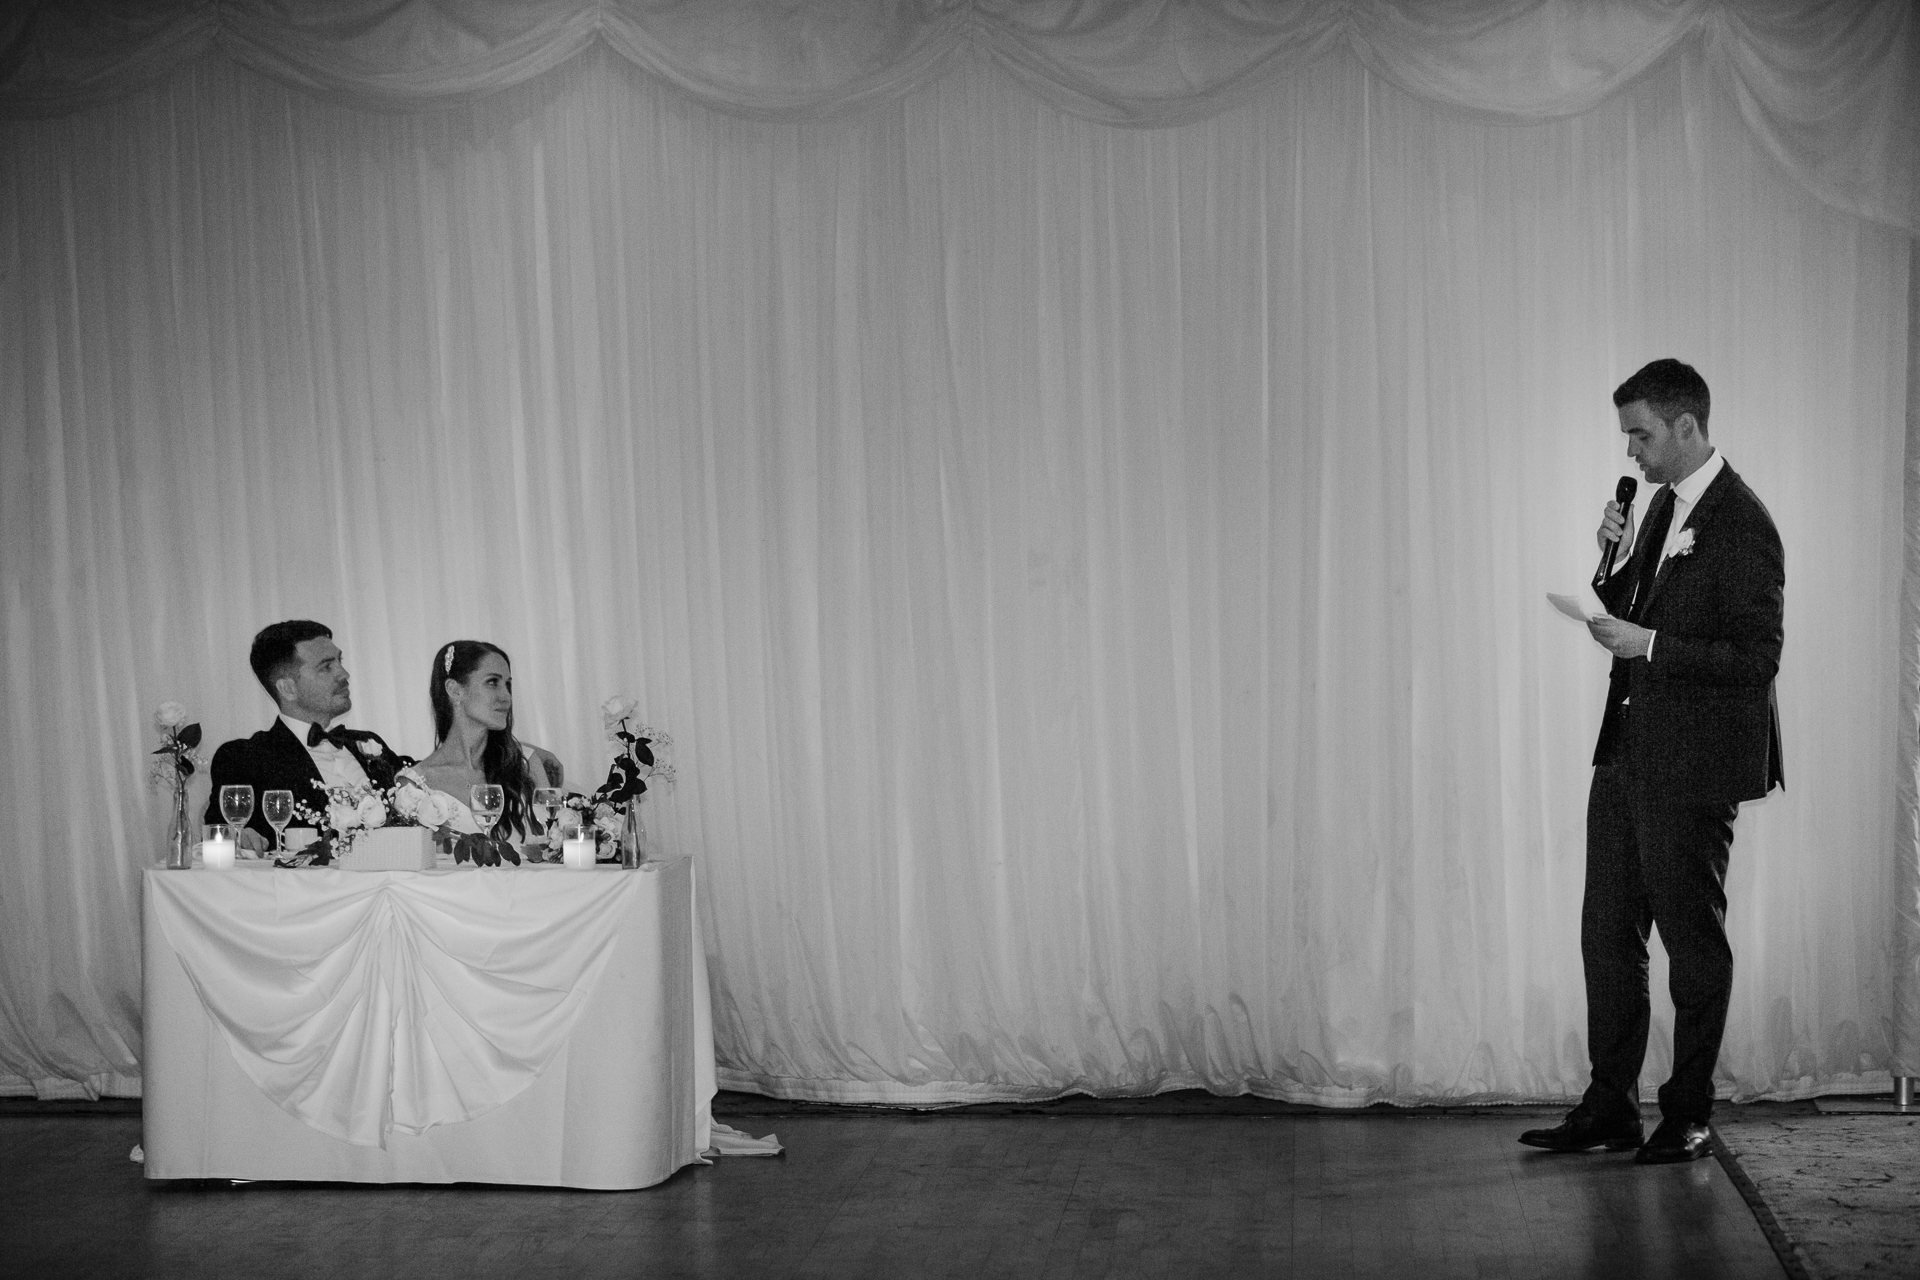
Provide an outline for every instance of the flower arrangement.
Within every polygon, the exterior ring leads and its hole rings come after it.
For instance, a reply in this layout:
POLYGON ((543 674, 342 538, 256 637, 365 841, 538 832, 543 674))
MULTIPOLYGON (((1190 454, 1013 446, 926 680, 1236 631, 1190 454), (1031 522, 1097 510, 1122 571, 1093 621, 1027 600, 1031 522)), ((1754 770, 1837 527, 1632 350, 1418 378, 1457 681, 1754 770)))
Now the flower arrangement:
POLYGON ((187 808, 187 784, 197 767, 205 764, 205 758, 197 749, 202 737, 200 723, 187 723, 187 711, 179 702, 167 700, 156 709, 154 720, 161 737, 161 745, 155 750, 149 773, 149 785, 171 792, 173 812, 171 816, 166 866, 182 870, 191 865, 191 854, 198 833, 187 808))
POLYGON ((564 828, 577 824, 580 830, 592 834, 600 851, 620 840, 626 825, 628 807, 639 802, 651 783, 670 789, 677 775, 672 765, 656 759, 656 748, 661 755, 672 747, 672 737, 636 720, 638 700, 626 695, 613 695, 601 705, 601 717, 606 739, 616 749, 605 782, 591 794, 570 793, 561 800, 562 807, 575 813, 574 823, 554 822, 546 837, 547 846, 558 857, 564 828))
POLYGON ((451 838, 457 863, 471 860, 477 865, 498 865, 503 859, 518 864, 521 859, 508 842, 473 833, 454 833, 447 827, 457 811, 455 801, 403 774, 389 787, 342 786, 329 789, 324 812, 296 802, 294 815, 322 833, 319 844, 284 862, 283 866, 318 865, 349 853, 364 834, 385 827, 423 827, 435 832, 437 840, 451 838))
POLYGON ((152 754, 157 757, 167 757, 153 762, 149 772, 149 781, 152 786, 180 794, 197 767, 205 764, 205 756, 197 750, 202 738, 200 723, 186 723, 187 711, 181 703, 169 700, 160 704, 155 713, 155 725, 161 735, 161 744, 152 754))
POLYGON ((615 695, 602 704, 601 715, 607 741, 615 747, 616 754, 605 782, 593 795, 595 803, 619 804, 638 799, 648 788, 648 781, 654 781, 669 789, 676 776, 673 766, 656 762, 655 746, 663 753, 671 748, 672 740, 668 735, 644 724, 633 723, 638 700, 625 695, 615 695))

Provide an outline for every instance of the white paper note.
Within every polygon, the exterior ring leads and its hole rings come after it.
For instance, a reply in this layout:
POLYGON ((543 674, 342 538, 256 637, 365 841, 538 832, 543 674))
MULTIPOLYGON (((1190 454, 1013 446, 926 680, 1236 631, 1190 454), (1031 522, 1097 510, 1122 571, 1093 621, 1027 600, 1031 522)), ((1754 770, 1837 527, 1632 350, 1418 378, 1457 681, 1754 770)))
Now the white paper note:
POLYGON ((1595 617, 1605 616, 1607 612, 1590 586, 1583 586, 1578 593, 1570 595, 1548 593, 1547 598, 1555 608, 1570 618, 1584 623, 1595 617))

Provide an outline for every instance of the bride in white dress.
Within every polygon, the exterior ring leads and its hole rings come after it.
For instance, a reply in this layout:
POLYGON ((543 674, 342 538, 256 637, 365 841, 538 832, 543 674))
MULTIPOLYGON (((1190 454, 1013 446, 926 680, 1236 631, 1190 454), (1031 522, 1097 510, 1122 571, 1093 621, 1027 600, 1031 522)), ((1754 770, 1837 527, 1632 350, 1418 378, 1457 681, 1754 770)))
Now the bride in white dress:
POLYGON ((513 694, 510 661, 502 649, 485 641, 457 640, 436 651, 429 689, 435 724, 436 747, 430 755, 400 773, 399 778, 440 794, 453 817, 444 825, 458 834, 483 834, 466 799, 475 784, 498 783, 505 794, 505 807, 493 833, 517 846, 536 833, 531 808, 534 788, 558 785, 557 761, 542 750, 516 740, 512 731, 513 694))

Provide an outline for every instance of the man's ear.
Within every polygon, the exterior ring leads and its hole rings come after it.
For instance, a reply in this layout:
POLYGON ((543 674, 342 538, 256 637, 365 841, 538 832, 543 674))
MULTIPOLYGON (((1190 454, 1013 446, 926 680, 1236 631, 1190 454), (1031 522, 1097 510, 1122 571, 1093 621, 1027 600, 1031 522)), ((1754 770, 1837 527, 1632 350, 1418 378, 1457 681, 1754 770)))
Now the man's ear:
POLYGON ((1684 441, 1691 440, 1698 437, 1700 433, 1697 418, 1690 412, 1683 412, 1674 419, 1673 428, 1676 435, 1684 441))
POLYGON ((294 704, 297 698, 297 683, 292 676, 282 676, 274 680, 274 687, 277 696, 276 701, 282 707, 294 704))

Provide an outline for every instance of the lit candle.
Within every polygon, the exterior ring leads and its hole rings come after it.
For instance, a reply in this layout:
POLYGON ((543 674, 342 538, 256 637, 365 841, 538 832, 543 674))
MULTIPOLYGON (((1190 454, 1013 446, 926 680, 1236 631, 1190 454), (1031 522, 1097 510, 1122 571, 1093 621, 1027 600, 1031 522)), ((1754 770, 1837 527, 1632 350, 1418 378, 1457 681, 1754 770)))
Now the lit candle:
POLYGON ((231 870, 235 864, 235 842, 222 831, 210 836, 202 844, 202 864, 204 869, 213 870, 231 870))
POLYGON ((595 862, 595 841, 589 837, 572 837, 564 840, 562 850, 562 862, 565 867, 572 869, 592 869, 595 862))

